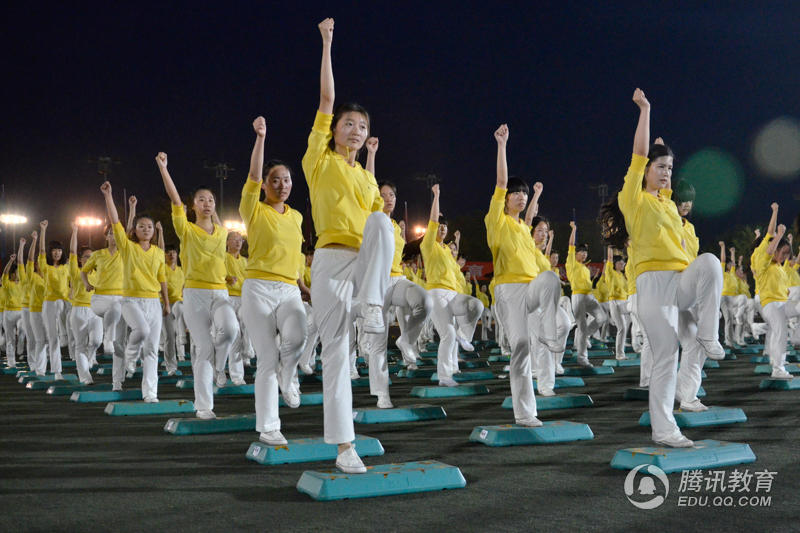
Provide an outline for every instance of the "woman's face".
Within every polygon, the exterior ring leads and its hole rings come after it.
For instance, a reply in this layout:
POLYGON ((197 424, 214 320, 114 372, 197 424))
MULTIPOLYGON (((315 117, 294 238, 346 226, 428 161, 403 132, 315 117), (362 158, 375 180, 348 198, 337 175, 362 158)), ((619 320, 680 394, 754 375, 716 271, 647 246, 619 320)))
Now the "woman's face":
POLYGON ((385 185, 380 188, 380 194, 384 202, 384 212, 391 214, 395 208, 396 202, 396 195, 393 188, 387 185, 385 185))
POLYGON ((456 244, 451 242, 449 245, 448 244, 450 250, 453 257, 454 258, 458 257, 457 256, 457 250, 455 245, 456 244))
POLYGON ((677 204, 678 212, 681 217, 685 217, 690 214, 693 206, 693 201, 685 201, 677 204))
POLYGON ((619 260, 614 263, 615 270, 619 272, 623 272, 625 268, 626 262, 625 260, 619 260))
POLYGON ((79 265, 82 266, 88 261, 92 254, 92 250, 87 249, 82 252, 82 253, 79 258, 79 265))
POLYGON ((280 165, 271 168, 261 188, 265 191, 267 203, 274 204, 285 202, 290 195, 292 188, 292 177, 287 167, 280 165))
POLYGON ((533 231, 533 237, 536 244, 540 245, 544 244, 546 240, 548 235, 549 227, 547 223, 541 220, 535 227, 533 231))
POLYGON ((336 145, 346 147, 351 151, 356 151, 362 148, 369 134, 369 125, 365 116, 360 113, 354 111, 350 111, 343 114, 335 126, 333 133, 334 141, 336 145))
POLYGON ((60 262, 61 259, 63 254, 63 250, 60 248, 53 248, 51 251, 51 259, 56 263, 60 262))
POLYGON ((576 260, 581 263, 584 263, 587 259, 588 255, 588 251, 582 250, 576 252, 576 260))
POLYGON ((440 224, 437 231, 437 236, 436 234, 437 241, 442 242, 447 235, 448 231, 448 228, 446 224, 440 224))
POLYGON ((109 230, 106 235, 106 239, 108 246, 112 246, 116 244, 115 239, 113 232, 113 230, 109 230))
POLYGON ((506 211, 511 215, 517 215, 523 211, 527 204, 528 194, 522 191, 506 194, 506 211))
POLYGON ((197 216, 201 216, 209 219, 215 212, 215 200, 213 195, 210 190, 201 189, 195 194, 193 202, 193 208, 197 216))
POLYGON ((176 263, 178 258, 178 254, 176 250, 170 250, 165 253, 166 259, 169 264, 174 264, 176 263))
POLYGON ((556 266, 558 265, 559 257, 560 256, 556 253, 552 253, 550 256, 550 260, 551 266, 555 267, 556 266))
POLYGON ((227 239, 227 251, 232 254, 238 254, 241 250, 243 242, 242 236, 237 232, 229 232, 227 239))
POLYGON ((671 189, 671 179, 673 167, 673 156, 660 156, 649 164, 645 177, 646 187, 647 191, 656 191, 662 189, 671 189))
POLYGON ((789 258, 790 254, 790 247, 785 245, 779 246, 774 255, 774 259, 778 264, 782 264, 789 258))
POLYGON ((154 224, 152 219, 146 218, 140 218, 136 223, 135 230, 135 234, 137 241, 142 242, 149 242, 152 238, 154 234, 154 224))

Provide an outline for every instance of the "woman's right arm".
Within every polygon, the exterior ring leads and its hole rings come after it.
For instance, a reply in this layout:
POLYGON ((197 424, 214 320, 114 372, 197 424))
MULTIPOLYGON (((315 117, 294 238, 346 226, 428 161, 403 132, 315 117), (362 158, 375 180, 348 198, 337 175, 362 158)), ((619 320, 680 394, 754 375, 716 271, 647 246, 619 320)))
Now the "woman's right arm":
POLYGON ((160 172, 165 189, 173 205, 181 206, 183 203, 167 168, 168 162, 167 154, 163 152, 159 152, 155 158, 158 168, 160 172))
POLYGON ((775 235, 778 214, 779 208, 779 203, 771 203, 772 214, 768 225, 767 232, 768 235, 775 235))
POLYGON ((128 199, 129 208, 128 213, 128 217, 126 223, 126 232, 130 232, 133 228, 134 222, 136 215, 137 198, 135 195, 131 195, 128 199))
POLYGON ((724 266, 726 262, 726 256, 725 245, 724 241, 719 241, 720 251, 720 262, 723 266, 723 270, 724 270, 724 266))
POLYGON ((508 181, 508 172, 506 148, 509 135, 509 130, 507 124, 503 124, 495 131, 494 135, 497 142, 497 159, 496 182, 496 187, 502 189, 506 189, 508 181))
POLYGON ((440 210, 439 201, 440 191, 439 184, 432 185, 433 200, 432 202, 429 220, 438 223, 439 221, 440 210))
POLYGON ((108 217, 111 224, 115 224, 119 223, 119 218, 118 214, 117 209, 114 203, 112 193, 112 188, 110 182, 106 180, 101 186, 101 192, 103 195, 105 200, 108 217))
POLYGON ((570 224, 571 231, 569 239, 568 246, 573 247, 575 246, 576 239, 576 235, 577 227, 574 221, 570 221, 569 226, 570 224))
POLYGON ((318 25, 322 38, 322 56, 320 74, 320 97, 319 112, 326 114, 332 114, 333 110, 335 95, 333 71, 332 70, 331 50, 334 25, 334 20, 331 18, 327 18, 318 25))
MULTIPOLYGON (((39 255, 46 255, 46 245, 45 247, 46 239, 46 232, 48 225, 48 220, 44 220, 40 222, 40 233, 41 235, 39 249, 39 255)), ((39 266, 42 268, 42 265, 39 266)))
POLYGON ((633 146, 633 153, 640 156, 647 157, 649 149, 650 139, 649 141, 650 131, 650 106, 649 102, 646 98, 644 92, 638 88, 634 91, 633 100, 640 109, 640 115, 635 134, 633 146))

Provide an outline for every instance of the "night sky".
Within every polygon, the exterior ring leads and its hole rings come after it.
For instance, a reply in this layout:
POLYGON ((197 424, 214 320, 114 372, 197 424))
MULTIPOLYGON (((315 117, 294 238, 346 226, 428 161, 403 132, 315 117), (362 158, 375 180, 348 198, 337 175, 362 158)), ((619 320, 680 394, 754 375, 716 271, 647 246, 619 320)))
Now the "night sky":
POLYGON ((307 192, 300 162, 319 99, 320 35, 316 25, 325 17, 335 17, 333 57, 337 102, 358 101, 371 112, 372 134, 381 138, 376 175, 397 182, 400 208, 407 201, 411 224, 426 221, 429 197, 417 176, 435 172, 442 182, 443 211, 449 215, 487 209, 495 180, 495 127, 504 121, 510 125, 509 160, 511 174, 545 183, 541 212, 566 223, 575 208, 579 220, 593 219, 599 206, 598 193, 589 186, 606 183, 612 192, 620 186, 629 160, 638 111, 630 99, 635 87, 643 87, 652 105, 652 135, 663 136, 676 152, 676 174, 691 155, 710 146, 726 152, 741 168, 742 189, 735 203, 721 215, 693 218, 702 243, 716 242, 718 235, 736 224, 767 224, 770 201, 782 201, 781 220, 789 225, 797 214, 798 174, 777 182, 755 166, 750 147, 758 130, 776 117, 800 118, 800 3, 724 2, 724 7, 703 6, 704 2, 670 4, 580 2, 542 7, 539 2, 403 2, 398 4, 311 2, 251 2, 150 4, 137 2, 123 8, 109 3, 5 8, 2 152, 0 178, 5 188, 5 211, 26 214, 30 222, 18 232, 30 232, 43 217, 51 219, 51 236, 67 240, 69 220, 80 214, 104 215, 95 157, 113 157, 111 180, 119 203, 124 188, 140 197, 140 211, 168 205, 153 158, 159 150, 168 152, 172 175, 185 198, 198 185, 220 186, 204 163, 227 162, 236 169, 225 184, 222 218, 234 216, 254 139, 251 121, 260 114, 268 119, 267 156, 288 160, 294 167, 294 189, 289 203, 304 212, 307 192))

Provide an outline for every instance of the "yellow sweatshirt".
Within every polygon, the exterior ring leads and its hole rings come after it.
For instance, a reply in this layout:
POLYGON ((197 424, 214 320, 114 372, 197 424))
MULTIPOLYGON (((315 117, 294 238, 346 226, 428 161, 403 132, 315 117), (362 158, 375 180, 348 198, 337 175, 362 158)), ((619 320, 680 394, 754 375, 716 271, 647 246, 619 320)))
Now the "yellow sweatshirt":
POLYGON ((636 294, 636 282, 635 275, 633 271, 633 249, 630 245, 627 248, 627 260, 625 270, 625 275, 627 283, 627 287, 626 288, 628 295, 632 295, 636 294))
POLYGON ((768 242, 771 239, 765 238, 753 253, 755 261, 752 263, 756 277, 758 291, 762 307, 774 302, 788 301, 788 279, 783 266, 773 261, 772 256, 767 254, 768 242))
POLYGON ((123 267, 123 295, 127 297, 148 298, 158 298, 161 290, 161 283, 166 283, 165 270, 165 256, 164 251, 152 244, 146 252, 139 244, 129 240, 121 223, 117 222, 113 227, 114 235, 118 249, 122 257, 123 267))
POLYGON ((592 292, 598 302, 602 303, 609 302, 610 290, 605 278, 602 275, 598 280, 595 287, 592 292))
POLYGON ((730 269, 726 270, 726 263, 720 263, 723 271, 723 283, 722 296, 736 296, 738 293, 738 279, 735 273, 735 266, 731 265, 730 269))
POLYGON ((45 284, 44 280, 40 274, 35 272, 34 261, 29 261, 24 271, 24 274, 27 278, 29 285, 29 298, 28 305, 30 312, 42 312, 42 307, 44 299, 45 288, 45 284))
POLYGON ((633 154, 631 164, 626 175, 622 191, 618 195, 619 206, 624 216, 626 227, 631 239, 631 244, 636 248, 634 272, 637 277, 643 272, 656 271, 683 271, 690 263, 689 257, 682 245, 684 238, 683 225, 675 204, 671 199, 672 190, 661 189, 656 197, 646 192, 642 187, 645 166, 649 160, 645 157, 633 154))
POLYGON ((745 279, 737 278, 738 282, 738 286, 739 294, 744 295, 749 299, 751 296, 750 289, 749 285, 745 279))
POLYGON ((788 259, 784 263, 783 267, 786 272, 788 280, 788 287, 800 286, 800 264, 792 265, 788 259))
POLYGON ((123 270, 122 259, 118 249, 112 255, 107 248, 93 252, 88 261, 86 262, 81 270, 85 273, 90 274, 95 271, 97 276, 94 293, 98 295, 123 295, 123 270))
POLYGON ((420 248, 425 265, 427 276, 426 290, 437 288, 459 292, 464 280, 456 276, 460 270, 448 246, 443 243, 438 243, 436 239, 439 223, 434 221, 429 221, 427 230, 420 245, 420 248))
POLYGON ((279 213, 272 207, 258 200, 261 182, 256 182, 248 178, 243 188, 239 210, 247 230, 249 249, 249 257, 245 274, 245 279, 258 279, 283 282, 292 285, 297 285, 298 273, 304 270, 305 257, 302 253, 302 215, 285 204, 284 214, 279 213))
POLYGON ((4 311, 21 311, 23 306, 22 301, 23 293, 21 281, 12 281, 7 274, 2 276, 2 303, 4 311))
POLYGON ((402 259, 403 250, 406 244, 404 239, 402 230, 393 218, 391 221, 394 229, 395 245, 395 250, 391 270, 390 277, 399 277, 403 276, 402 259))
POLYGON ((487 231, 487 241, 493 257, 496 284, 517 283, 530 283, 540 272, 536 259, 536 248, 531 233, 530 227, 522 220, 517 220, 504 213, 506 189, 496 187, 490 203, 490 208, 484 220, 487 231))
MULTIPOLYGON (((69 263, 70 283, 72 287, 72 298, 71 302, 73 306, 82 307, 91 307, 91 298, 94 291, 88 292, 81 278, 81 269, 79 268, 77 255, 71 253, 69 259, 69 263)), ((92 281, 90 278, 90 284, 92 281)))
POLYGON ((583 264, 577 261, 576 256, 576 246, 568 246, 568 254, 565 266, 567 277, 570 283, 573 294, 590 294, 592 291, 592 283, 589 269, 583 264))
POLYGON ((184 274, 181 266, 176 265, 174 271, 169 265, 165 264, 165 275, 167 286, 168 297, 171 304, 183 300, 182 293, 185 282, 184 274))
POLYGON ((695 229, 692 223, 685 218, 682 218, 683 229, 684 236, 685 250, 690 262, 697 258, 699 251, 699 239, 696 235, 695 229))
POLYGON ((490 307, 490 303, 489 298, 487 294, 479 290, 477 291, 476 292, 476 296, 483 304, 485 309, 488 309, 490 307))
POLYGON ((241 291, 242 285, 245 279, 245 272, 247 269, 247 258, 241 255, 234 257, 231 253, 226 253, 225 262, 228 276, 236 278, 236 283, 227 285, 229 296, 241 296, 241 291))
POLYGON ((221 290, 227 290, 225 261, 227 232, 225 228, 215 224, 213 234, 209 234, 203 229, 197 225, 189 222, 183 206, 172 204, 172 221, 177 235, 181 243, 181 252, 186 255, 187 261, 183 264, 186 288, 221 290))
POLYGON ((69 287, 68 283, 69 275, 69 268, 67 264, 55 265, 47 265, 46 254, 40 254, 38 259, 40 271, 45 282, 45 291, 44 300, 48 301, 67 300, 69 296, 69 287))
POLYGON ((608 289, 608 299, 614 301, 612 300, 622 301, 626 300, 628 296, 627 291, 627 280, 623 274, 615 269, 612 262, 607 261, 603 273, 603 278, 608 289))
POLYGON ((365 223, 369 215, 373 212, 382 210, 383 203, 374 175, 365 169, 357 162, 351 167, 341 155, 330 149, 328 144, 332 136, 331 126, 333 115, 325 114, 318 111, 308 141, 308 146, 302 160, 302 167, 308 184, 312 208, 312 215, 318 238, 316 248, 322 248, 330 244, 337 244, 359 249, 361 245, 365 223))

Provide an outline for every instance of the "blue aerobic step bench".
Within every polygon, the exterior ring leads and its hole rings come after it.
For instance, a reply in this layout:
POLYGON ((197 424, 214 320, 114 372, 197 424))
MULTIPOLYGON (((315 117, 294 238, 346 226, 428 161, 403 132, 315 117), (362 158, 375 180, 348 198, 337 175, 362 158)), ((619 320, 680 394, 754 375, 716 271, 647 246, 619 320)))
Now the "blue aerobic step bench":
POLYGON ((70 398, 71 401, 79 403, 104 403, 117 401, 134 400, 142 400, 142 393, 141 389, 130 389, 132 390, 114 391, 96 391, 80 392, 82 391, 73 392, 70 398))
MULTIPOLYGON (((747 418, 744 412, 738 408, 730 408, 713 406, 709 406, 708 411, 696 412, 690 412, 677 410, 673 412, 678 428, 713 426, 746 422, 747 418)), ((644 426, 650 426, 650 415, 648 410, 641 415, 639 421, 639 425, 644 426)))
MULTIPOLYGON (((554 396, 536 396, 536 404, 537 410, 544 410, 563 409, 587 407, 591 407, 593 402, 590 396, 586 394, 576 394, 567 393, 554 396)), ((505 398, 502 404, 502 408, 513 409, 513 401, 511 396, 505 398)))
POLYGON ((603 367, 637 367, 641 365, 641 360, 637 359, 628 358, 623 360, 611 359, 607 359, 603 361, 603 367))
MULTIPOLYGON (((338 448, 336 444, 326 444, 322 437, 316 438, 288 439, 288 445, 272 446, 259 441, 251 443, 246 455, 248 459, 263 465, 271 465, 291 463, 309 462, 335 460, 338 454, 338 448)), ((384 455, 384 449, 377 439, 356 434, 353 444, 359 456, 362 457, 384 455)))
POLYGON ((297 490, 310 496, 315 500, 326 501, 344 499, 372 497, 464 488, 466 484, 465 478, 457 467, 434 461, 413 462, 368 466, 366 474, 349 475, 336 470, 310 471, 304 472, 297 484, 297 490))
MULTIPOLYGON (((475 371, 471 372, 464 372, 453 375, 453 379, 458 383, 473 381, 478 381, 495 379, 495 375, 489 371, 475 371)), ((431 375, 431 381, 439 381, 438 372, 431 375)))
POLYGON ((51 385, 46 391, 48 395, 55 396, 68 396, 75 392, 104 391, 110 391, 113 385, 109 383, 100 383, 85 386, 76 384, 58 385, 51 385))
POLYGON ((623 449, 617 452, 611 462, 611 467, 617 469, 630 470, 644 464, 655 465, 666 473, 676 472, 686 470, 707 469, 755 462, 756 456, 747 444, 710 440, 695 441, 695 446, 691 448, 643 447, 623 449))
POLYGON ((111 416, 140 416, 194 412, 195 410, 193 402, 189 400, 162 400, 157 403, 135 402, 112 402, 107 404, 104 412, 111 416))
MULTIPOLYGON (((585 383, 581 377, 556 377, 553 389, 572 388, 581 387, 585 386, 585 383)), ((533 381, 534 390, 538 393, 538 382, 535 378, 533 381)))
POLYGON ((490 446, 507 446, 545 444, 550 444, 583 440, 590 440, 595 437, 587 424, 558 420, 556 421, 545 421, 541 427, 525 427, 514 424, 490 426, 478 426, 474 428, 470 436, 469 441, 478 442, 490 446))
MULTIPOLYGON (((771 365, 767 364, 757 365, 754 370, 754 373, 760 375, 767 374, 771 374, 772 370, 771 365)), ((800 374, 800 365, 796 364, 785 364, 784 367, 786 371, 792 374, 800 374)))
POLYGON ((390 409, 380 409, 376 408, 364 409, 353 409, 353 420, 358 423, 368 424, 389 423, 422 421, 427 420, 435 420, 447 418, 444 410, 441 406, 437 406, 425 404, 419 404, 403 407, 398 407, 390 409))
POLYGON ((760 390, 800 390, 800 379, 796 378, 791 380, 786 380, 768 379, 762 380, 759 386, 760 390))
POLYGON ((489 389, 484 385, 474 385, 462 385, 455 387, 429 386, 425 387, 413 387, 409 395, 422 398, 442 398, 470 396, 489 394, 489 389))
MULTIPOLYGON (((628 388, 625 392, 623 396, 623 400, 638 400, 649 401, 649 389, 638 387, 633 388, 628 388)), ((697 394, 697 398, 702 398, 706 396, 706 392, 703 387, 699 387, 697 394)))
POLYGON ((614 374, 614 369, 608 366, 596 366, 592 367, 569 367, 564 369, 564 376, 582 376, 605 375, 614 374))
POLYGON ((190 435, 255 431, 256 418, 254 413, 246 415, 236 415, 207 420, 195 418, 172 418, 168 420, 164 427, 165 432, 168 432, 174 435, 190 435))

